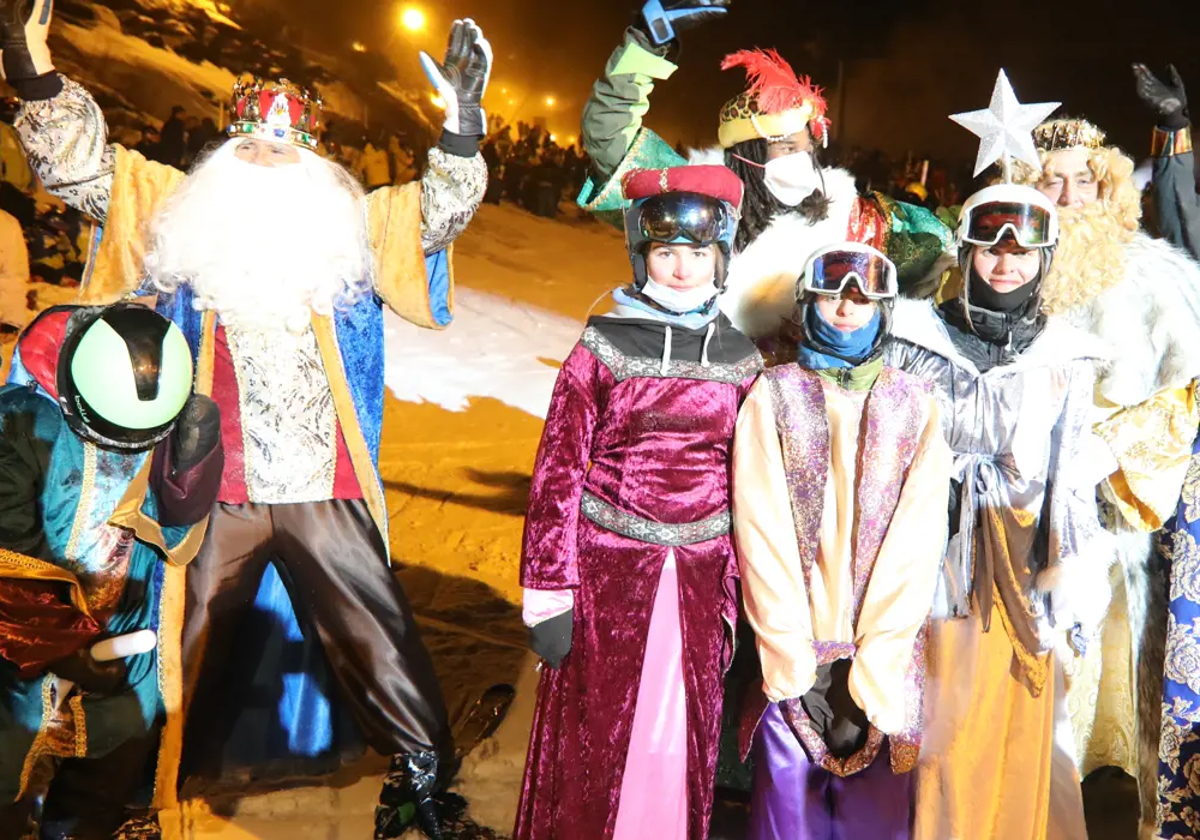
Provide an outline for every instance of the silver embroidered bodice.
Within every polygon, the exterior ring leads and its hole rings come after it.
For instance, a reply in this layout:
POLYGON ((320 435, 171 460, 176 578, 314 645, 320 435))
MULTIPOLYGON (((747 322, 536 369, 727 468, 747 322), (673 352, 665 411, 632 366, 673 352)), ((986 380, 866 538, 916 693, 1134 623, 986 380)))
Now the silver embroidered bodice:
POLYGON ((331 499, 337 460, 337 419, 332 394, 312 327, 297 336, 284 329, 244 329, 226 325, 226 334, 238 384, 246 488, 251 502, 270 504, 304 503, 331 499))

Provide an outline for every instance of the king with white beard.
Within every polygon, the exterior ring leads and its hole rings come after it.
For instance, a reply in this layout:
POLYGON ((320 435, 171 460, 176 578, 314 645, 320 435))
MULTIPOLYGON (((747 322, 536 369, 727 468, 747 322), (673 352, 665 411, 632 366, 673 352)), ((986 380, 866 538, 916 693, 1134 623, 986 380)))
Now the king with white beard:
POLYGON ((104 115, 85 89, 55 72, 45 42, 50 4, 38 1, 25 28, 5 27, 4 70, 24 101, 16 124, 31 164, 49 189, 104 224, 82 291, 89 303, 149 293, 187 336, 197 361, 197 386, 220 406, 227 463, 203 545, 188 569, 166 569, 159 635, 162 694, 167 715, 158 770, 157 805, 164 812, 175 804, 179 763, 198 776, 213 775, 209 754, 229 713, 225 674, 233 656, 262 657, 233 635, 251 608, 270 560, 280 569, 300 624, 324 647, 337 692, 372 748, 393 758, 376 817, 376 837, 396 837, 414 820, 429 837, 442 837, 435 794, 447 776, 453 753, 443 697, 401 586, 389 567, 387 512, 377 465, 383 411, 383 304, 422 327, 445 328, 451 319, 450 246, 474 214, 484 192, 487 171, 477 149, 486 124, 480 103, 491 67, 491 47, 472 20, 455 21, 444 63, 420 55, 426 73, 447 105, 445 128, 421 182, 365 193, 344 169, 317 154, 320 100, 295 85, 254 80, 237 84, 229 140, 186 175, 107 141, 104 115))
POLYGON ((1095 628, 1060 628, 1079 654, 1067 656, 1068 706, 1075 737, 1076 758, 1087 789, 1104 783, 1105 772, 1088 781, 1087 775, 1106 767, 1117 767, 1138 779, 1141 809, 1139 837, 1156 837, 1158 820, 1181 800, 1160 797, 1160 730, 1168 712, 1163 703, 1164 645, 1169 646, 1166 572, 1158 549, 1158 530, 1173 516, 1183 488, 1200 414, 1194 383, 1200 372, 1200 266, 1184 252, 1139 230, 1142 209, 1130 158, 1106 142, 1104 132, 1083 119, 1058 119, 1040 125, 1035 133, 1043 170, 1022 169, 1019 177, 1057 203, 1062 236, 1044 290, 1043 309, 1051 320, 1062 319, 1092 334, 1107 347, 1107 359, 1097 369, 1094 431, 1099 443, 1079 464, 1098 482, 1102 522, 1113 537, 1110 551, 1085 558, 1090 585, 1078 587, 1077 597, 1090 597, 1101 610, 1111 598, 1105 619, 1095 628))

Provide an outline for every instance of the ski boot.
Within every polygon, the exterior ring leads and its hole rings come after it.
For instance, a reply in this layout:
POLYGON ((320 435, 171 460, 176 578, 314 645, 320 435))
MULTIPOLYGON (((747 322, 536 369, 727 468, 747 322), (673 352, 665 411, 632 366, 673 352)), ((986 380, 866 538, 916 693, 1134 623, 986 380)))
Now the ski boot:
POLYGON ((434 751, 393 756, 388 772, 385 776, 376 813, 375 840, 395 840, 414 824, 431 840, 446 840, 442 830, 437 804, 434 796, 438 779, 438 756, 434 751))

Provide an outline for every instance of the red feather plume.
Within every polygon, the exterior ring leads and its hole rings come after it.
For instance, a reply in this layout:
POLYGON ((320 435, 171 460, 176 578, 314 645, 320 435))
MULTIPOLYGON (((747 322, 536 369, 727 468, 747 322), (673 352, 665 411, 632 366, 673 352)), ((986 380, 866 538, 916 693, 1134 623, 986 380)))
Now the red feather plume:
POLYGON ((725 57, 720 68, 726 70, 736 67, 743 67, 746 71, 749 87, 747 92, 753 95, 764 113, 775 114, 800 106, 806 101, 812 106, 814 118, 824 115, 827 107, 822 88, 813 85, 809 77, 798 77, 788 62, 774 49, 756 49, 739 51, 725 57))

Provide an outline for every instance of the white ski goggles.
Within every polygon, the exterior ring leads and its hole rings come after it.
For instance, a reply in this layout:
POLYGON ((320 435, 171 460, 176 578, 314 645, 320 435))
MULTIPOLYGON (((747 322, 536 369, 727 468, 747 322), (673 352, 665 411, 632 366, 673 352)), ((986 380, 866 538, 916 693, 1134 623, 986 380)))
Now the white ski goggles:
POLYGON ((1033 203, 997 201, 964 208, 962 224, 962 240, 968 243, 987 246, 995 245, 1007 235, 1011 235, 1022 247, 1028 249, 1043 248, 1054 244, 1057 233, 1052 212, 1033 203))
POLYGON ((827 296, 840 296, 852 281, 865 297, 872 300, 892 298, 898 294, 898 278, 896 266, 885 254, 870 246, 858 243, 847 242, 825 247, 817 251, 808 261, 800 286, 800 291, 827 296))

